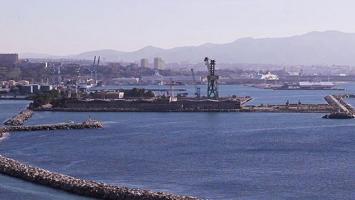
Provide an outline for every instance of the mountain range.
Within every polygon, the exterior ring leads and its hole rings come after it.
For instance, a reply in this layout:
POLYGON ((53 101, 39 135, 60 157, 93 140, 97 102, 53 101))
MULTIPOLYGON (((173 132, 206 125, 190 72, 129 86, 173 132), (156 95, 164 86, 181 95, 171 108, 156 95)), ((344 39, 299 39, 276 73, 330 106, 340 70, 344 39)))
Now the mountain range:
MULTIPOLYGON (((258 39, 252 38, 241 38, 230 43, 220 44, 215 44, 209 43, 198 46, 188 46, 165 49, 149 46, 133 52, 127 52, 112 50, 101 50, 86 52, 76 55, 67 56, 63 58, 78 59, 87 59, 92 60, 94 56, 100 56, 106 61, 124 61, 129 62, 138 61, 142 58, 147 58, 151 60, 155 57, 162 57, 167 63, 178 62, 198 63, 202 62, 204 57, 210 57, 215 59, 221 63, 235 63, 293 65, 355 65, 355 33, 347 33, 336 31, 326 31, 322 32, 312 32, 301 35, 279 38, 262 38, 258 39)), ((26 57, 47 58, 45 57, 60 58, 58 57, 40 54, 24 54, 20 57, 26 57)))

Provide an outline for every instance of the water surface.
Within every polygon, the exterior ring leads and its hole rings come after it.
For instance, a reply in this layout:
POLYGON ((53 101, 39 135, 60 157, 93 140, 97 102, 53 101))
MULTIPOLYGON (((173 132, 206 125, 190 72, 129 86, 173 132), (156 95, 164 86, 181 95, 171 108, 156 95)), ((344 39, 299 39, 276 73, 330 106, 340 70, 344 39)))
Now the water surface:
MULTIPOLYGON (((355 120, 326 120, 321 118, 322 114, 286 113, 81 113, 37 112, 27 124, 59 122, 71 120, 82 121, 90 117, 104 121, 105 129, 89 130, 20 133, 11 135, 0 144, 0 153, 30 164, 81 178, 91 179, 117 185, 122 185, 196 196, 211 199, 354 199, 355 175, 355 145, 355 120)), ((45 188, 14 180, 12 188, 25 188, 22 184, 37 194, 36 199, 54 199, 58 198, 71 199, 79 198, 45 188), (56 197, 50 196, 56 193, 56 197)), ((324 102, 323 96, 333 91, 323 91, 306 93, 292 94, 303 101, 316 102, 324 102)), ((238 86, 233 89, 229 86, 231 92, 248 93, 256 92, 255 96, 269 96, 272 91, 238 86)), ((281 91, 263 102, 272 103, 278 101, 285 96, 289 98, 289 91, 281 91)), ((0 175, 0 191, 9 188, 9 182, 0 175)), ((0 198, 10 198, 12 194, 0 192, 0 198)), ((26 191, 16 191, 17 195, 26 195, 26 191)), ((352 84, 346 87, 352 88, 352 84)))

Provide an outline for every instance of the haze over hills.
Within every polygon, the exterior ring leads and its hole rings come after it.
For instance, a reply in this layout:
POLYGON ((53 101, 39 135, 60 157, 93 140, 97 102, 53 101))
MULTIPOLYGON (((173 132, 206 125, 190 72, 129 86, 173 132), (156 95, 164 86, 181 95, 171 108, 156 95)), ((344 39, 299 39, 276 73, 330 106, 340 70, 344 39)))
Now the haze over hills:
MULTIPOLYGON (((299 65, 355 65, 355 33, 346 33, 335 31, 327 31, 323 32, 311 32, 306 34, 281 38, 263 38, 259 39, 249 38, 242 38, 230 43, 222 44, 212 44, 210 43, 198 46, 192 46, 178 47, 170 49, 163 49, 151 46, 146 47, 137 51, 127 52, 112 50, 104 50, 92 51, 66 57, 76 59, 91 59, 95 56, 99 55, 107 61, 137 61, 142 58, 148 58, 151 60, 157 56, 161 57, 167 62, 179 62, 200 63, 205 56, 212 57, 219 62, 228 63, 252 63, 256 64, 299 65)), ((24 53, 23 57, 27 57, 24 53)))

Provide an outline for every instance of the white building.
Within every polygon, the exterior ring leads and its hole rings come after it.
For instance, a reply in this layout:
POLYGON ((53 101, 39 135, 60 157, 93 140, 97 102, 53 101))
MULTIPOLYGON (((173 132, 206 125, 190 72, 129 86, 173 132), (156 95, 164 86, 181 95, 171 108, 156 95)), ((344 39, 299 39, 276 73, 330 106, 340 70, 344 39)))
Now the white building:
POLYGON ((277 75, 273 74, 270 72, 266 73, 268 74, 262 74, 261 77, 262 80, 279 80, 279 77, 277 75))

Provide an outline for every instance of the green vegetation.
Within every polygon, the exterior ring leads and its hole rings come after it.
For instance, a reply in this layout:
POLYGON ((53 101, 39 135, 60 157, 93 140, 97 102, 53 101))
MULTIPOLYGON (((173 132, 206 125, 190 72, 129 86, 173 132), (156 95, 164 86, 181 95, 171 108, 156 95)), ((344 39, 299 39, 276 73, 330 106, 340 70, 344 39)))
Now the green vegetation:
POLYGON ((84 98, 95 99, 118 99, 123 97, 120 97, 120 93, 121 92, 124 92, 124 98, 150 98, 155 96, 155 95, 152 91, 141 88, 132 88, 134 89, 119 90, 121 91, 119 92, 108 92, 104 91, 94 92, 87 94, 81 94, 80 97, 86 99, 84 98))
POLYGON ((33 101, 33 103, 29 106, 33 108, 40 107, 40 106, 52 103, 56 100, 60 98, 61 98, 61 94, 56 90, 50 90, 52 91, 38 93, 32 97, 33 101))

